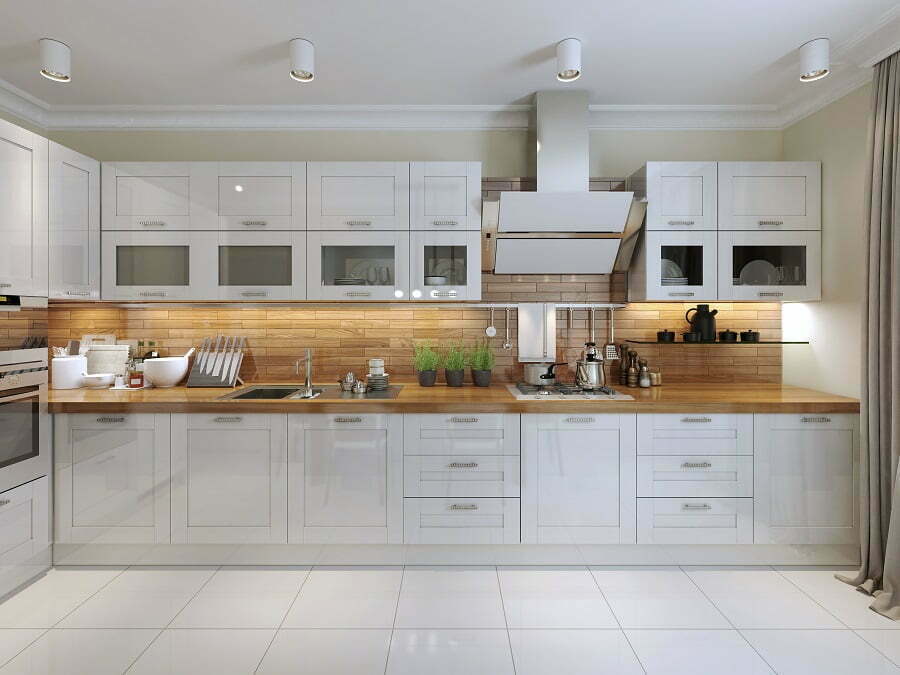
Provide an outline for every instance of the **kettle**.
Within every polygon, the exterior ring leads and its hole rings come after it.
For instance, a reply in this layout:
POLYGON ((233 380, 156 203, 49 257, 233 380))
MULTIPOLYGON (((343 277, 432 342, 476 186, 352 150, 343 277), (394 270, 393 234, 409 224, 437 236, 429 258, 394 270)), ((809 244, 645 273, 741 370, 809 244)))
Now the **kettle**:
POLYGON ((700 304, 695 308, 690 309, 685 313, 685 318, 689 323, 691 327, 691 332, 700 333, 700 340, 703 342, 716 342, 716 323, 715 316, 718 312, 718 310, 709 311, 709 304, 700 304), (693 316, 690 316, 693 311, 693 316))
POLYGON ((583 390, 589 390, 598 389, 605 386, 606 382, 604 367, 604 363, 598 351, 594 342, 586 342, 582 359, 576 362, 575 377, 575 385, 583 390))

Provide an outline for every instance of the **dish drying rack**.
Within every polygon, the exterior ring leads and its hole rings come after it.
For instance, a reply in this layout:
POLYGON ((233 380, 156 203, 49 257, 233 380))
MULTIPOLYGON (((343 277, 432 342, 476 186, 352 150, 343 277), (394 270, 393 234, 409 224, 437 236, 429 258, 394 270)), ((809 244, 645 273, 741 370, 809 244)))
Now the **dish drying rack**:
POLYGON ((200 348, 194 360, 187 382, 187 387, 233 387, 238 384, 243 385, 244 381, 240 378, 239 374, 244 354, 243 350, 245 343, 245 337, 219 335, 214 339, 210 337, 204 338, 200 348))

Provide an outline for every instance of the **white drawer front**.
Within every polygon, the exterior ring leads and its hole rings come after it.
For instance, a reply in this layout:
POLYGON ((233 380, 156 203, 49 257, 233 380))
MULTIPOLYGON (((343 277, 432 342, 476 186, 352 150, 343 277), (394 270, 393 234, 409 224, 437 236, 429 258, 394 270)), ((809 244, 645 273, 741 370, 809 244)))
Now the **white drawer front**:
POLYGON ((638 498, 637 544, 749 544, 753 542, 753 500, 746 498, 638 498))
POLYGON ((408 414, 404 417, 404 453, 410 455, 519 455, 519 416, 498 414, 472 415, 450 415, 408 414))
POLYGON ((688 454, 721 455, 753 455, 753 414, 743 414, 727 415, 689 413, 691 414, 643 414, 637 416, 638 442, 638 454, 653 455, 681 455, 688 454))
POLYGON ((95 428, 100 429, 117 428, 140 429, 155 429, 155 418, 153 413, 139 413, 125 414, 111 413, 109 414, 78 414, 72 415, 72 426, 81 429, 90 429, 95 428))
POLYGON ((858 423, 859 415, 841 414, 818 414, 808 413, 806 414, 774 414, 770 416, 771 428, 780 430, 787 429, 855 429, 858 423))
POLYGON ((411 544, 511 544, 520 542, 520 514, 519 499, 499 498, 405 498, 404 503, 404 543, 411 544))
POLYGON ((610 429, 619 430, 621 424, 620 415, 614 414, 539 414, 534 416, 537 428, 550 430, 565 429, 610 429))
POLYGON ((305 415, 306 427, 312 429, 388 429, 389 415, 383 414, 360 414, 348 413, 346 414, 313 414, 305 415))
POLYGON ((520 492, 520 466, 518 456, 468 456, 450 455, 446 456, 409 456, 404 459, 404 497, 518 497, 520 492))
POLYGON ((187 421, 188 428, 193 429, 226 429, 230 427, 245 429, 268 429, 272 424, 272 415, 261 413, 231 413, 224 411, 220 413, 211 414, 199 413, 189 414, 187 421))
POLYGON ((719 497, 751 497, 753 486, 753 457, 748 455, 736 456, 712 455, 707 456, 685 455, 666 455, 662 456, 639 456, 638 461, 637 485, 638 497, 691 497, 696 496, 719 497))

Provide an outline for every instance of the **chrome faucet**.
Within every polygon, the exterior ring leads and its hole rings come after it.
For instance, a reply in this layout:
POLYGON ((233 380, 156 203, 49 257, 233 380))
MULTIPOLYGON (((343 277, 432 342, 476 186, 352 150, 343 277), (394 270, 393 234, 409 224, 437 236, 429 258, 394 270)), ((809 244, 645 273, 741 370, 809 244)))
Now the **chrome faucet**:
MULTIPOLYGON (((306 349, 305 366, 305 372, 304 387, 301 396, 303 398, 313 398, 315 394, 313 390, 311 378, 312 364, 312 350, 309 348, 306 349)), ((299 377, 300 367, 300 359, 295 364, 295 372, 299 377)))

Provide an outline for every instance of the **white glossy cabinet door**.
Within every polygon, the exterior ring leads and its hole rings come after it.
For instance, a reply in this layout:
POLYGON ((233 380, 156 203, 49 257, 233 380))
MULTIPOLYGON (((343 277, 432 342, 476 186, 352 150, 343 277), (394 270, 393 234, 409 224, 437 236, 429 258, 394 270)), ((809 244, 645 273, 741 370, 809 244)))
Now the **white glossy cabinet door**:
POLYGON ((410 247, 411 263, 410 267, 411 287, 410 300, 479 300, 481 296, 481 245, 480 232, 414 231, 410 235, 410 247))
POLYGON ((308 162, 307 167, 307 224, 309 230, 409 230, 409 162, 308 162))
POLYGON ((309 300, 338 300, 361 301, 371 300, 392 301, 409 299, 409 232, 309 232, 307 234, 307 296, 309 300))
POLYGON ((841 544, 856 545, 858 541, 858 415, 827 415, 765 415, 755 415, 754 539, 756 544, 841 544))
POLYGON ((312 414, 290 416, 289 486, 290 502, 290 523, 289 542, 294 543, 401 543, 403 534, 402 447, 402 421, 400 415, 341 415, 312 414))
POLYGON ((49 478, 45 476, 0 494, 0 593, 5 595, 24 583, 49 569, 51 560, 50 547, 50 509, 49 478))
POLYGON ((219 162, 218 167, 218 220, 220 229, 244 231, 294 230, 306 230, 306 164, 302 162, 219 162))
POLYGON ((546 414, 522 415, 522 543, 591 544, 635 543, 636 526, 636 461, 635 416, 631 414, 566 415, 546 414))
POLYGON ((718 238, 719 245, 718 268, 719 272, 718 295, 720 300, 792 301, 813 301, 821 299, 821 233, 806 231, 764 232, 720 232, 718 238))
POLYGON ((148 232, 155 231, 217 229, 217 162, 103 162, 101 169, 102 183, 101 204, 102 230, 135 230, 148 232))
POLYGON ((674 231, 679 230, 717 230, 717 162, 648 162, 646 166, 646 191, 647 201, 646 228, 650 230, 674 231))
POLYGON ((287 536, 287 514, 286 415, 282 414, 172 414, 172 543, 285 543, 287 536))
POLYGON ((821 163, 816 161, 806 162, 718 162, 718 226, 720 230, 821 230, 821 163))
POLYGON ((644 233, 644 244, 642 264, 632 271, 633 275, 640 274, 644 276, 635 284, 635 292, 645 291, 640 299, 691 302, 717 300, 717 233, 713 231, 683 232, 662 232, 649 230, 644 233))
POLYGON ((61 414, 55 416, 54 432, 55 496, 55 538, 58 543, 164 543, 169 541, 170 528, 169 515, 169 414, 115 414, 107 415, 61 414))
POLYGON ((98 161, 51 141, 49 149, 49 286, 50 298, 99 300, 100 296, 100 165, 98 161))
POLYGON ((0 214, 0 294, 47 296, 48 290, 48 143, 47 139, 0 119, 0 214))
POLYGON ((217 274, 218 298, 222 300, 252 301, 281 300, 301 300, 306 298, 306 236, 304 232, 281 231, 261 232, 237 232, 223 231, 218 234, 217 247, 217 274))
POLYGON ((410 228, 425 230, 466 230, 481 231, 481 162, 411 162, 410 167, 410 228))

